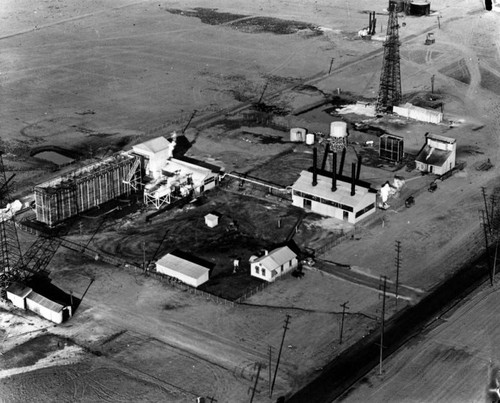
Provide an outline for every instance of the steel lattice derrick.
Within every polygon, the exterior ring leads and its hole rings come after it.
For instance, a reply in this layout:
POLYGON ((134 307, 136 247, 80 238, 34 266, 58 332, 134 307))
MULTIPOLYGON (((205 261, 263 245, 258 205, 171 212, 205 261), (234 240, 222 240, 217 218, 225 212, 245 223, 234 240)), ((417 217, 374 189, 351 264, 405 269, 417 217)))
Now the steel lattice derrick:
POLYGON ((1 152, 0 153, 0 260, 0 289, 3 290, 13 281, 17 280, 20 276, 20 271, 23 264, 21 251, 13 214, 8 207, 10 200, 8 185, 12 177, 7 180, 1 152))
POLYGON ((377 112, 384 113, 392 112, 392 107, 400 104, 402 100, 399 46, 400 48, 399 33, 399 28, 397 14, 394 6, 390 9, 388 22, 386 40, 384 43, 384 56, 379 91, 376 108, 377 112))

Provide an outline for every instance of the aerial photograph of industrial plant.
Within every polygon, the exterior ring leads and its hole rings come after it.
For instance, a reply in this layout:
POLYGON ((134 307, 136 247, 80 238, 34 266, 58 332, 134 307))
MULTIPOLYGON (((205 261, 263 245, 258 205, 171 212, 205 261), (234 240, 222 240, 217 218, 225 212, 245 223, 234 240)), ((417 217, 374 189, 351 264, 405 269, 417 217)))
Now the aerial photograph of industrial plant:
POLYGON ((265 403, 400 402, 500 402, 500 0, 1 0, 0 13, 0 403, 59 402, 265 403))

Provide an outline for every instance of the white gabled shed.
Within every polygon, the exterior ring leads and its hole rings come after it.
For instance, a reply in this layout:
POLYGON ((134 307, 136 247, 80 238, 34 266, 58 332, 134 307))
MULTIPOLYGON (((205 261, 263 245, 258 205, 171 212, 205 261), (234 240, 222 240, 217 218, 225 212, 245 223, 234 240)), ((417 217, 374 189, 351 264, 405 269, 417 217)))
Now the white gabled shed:
POLYGON ((177 279, 193 287, 197 287, 208 281, 210 269, 186 259, 169 253, 156 262, 156 269, 158 273, 161 273, 177 279))
POLYGON ((285 246, 276 249, 258 258, 253 259, 250 261, 251 275, 253 276, 269 282, 275 281, 278 277, 292 270, 298 266, 297 256, 289 247, 285 246))

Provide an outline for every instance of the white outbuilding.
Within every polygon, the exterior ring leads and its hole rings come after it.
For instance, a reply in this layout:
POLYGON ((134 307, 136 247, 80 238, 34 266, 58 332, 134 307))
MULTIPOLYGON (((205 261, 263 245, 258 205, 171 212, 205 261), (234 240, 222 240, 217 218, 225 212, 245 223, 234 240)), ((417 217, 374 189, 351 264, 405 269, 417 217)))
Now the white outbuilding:
POLYGON ((216 214, 210 213, 206 215, 205 216, 205 223, 208 227, 213 228, 217 226, 218 224, 219 218, 216 214))
POLYGON ((6 289, 7 299, 11 301, 13 304, 15 306, 22 309, 26 309, 26 304, 25 299, 28 294, 32 292, 32 289, 20 283, 14 282, 6 289))
POLYGON ((196 288, 209 280, 209 275, 210 269, 206 267, 182 257, 176 255, 172 253, 169 253, 156 262, 156 270, 157 272, 177 279, 186 284, 196 288))
POLYGON ((256 258, 251 258, 250 265, 251 271, 251 275, 258 278, 269 282, 273 282, 279 277, 292 270, 298 266, 297 256, 287 245, 279 248, 275 249, 270 252, 266 251, 263 256, 256 258))
POLYGON ((146 174, 155 179, 161 177, 163 167, 168 159, 172 157, 175 146, 175 141, 171 142, 164 137, 161 136, 133 146, 132 147, 133 154, 140 155, 144 159, 145 171, 146 174))
POLYGON ((439 135, 427 133, 426 136, 426 143, 420 151, 415 160, 416 162, 416 168, 421 171, 431 173, 438 175, 443 175, 454 168, 456 164, 456 139, 439 135))

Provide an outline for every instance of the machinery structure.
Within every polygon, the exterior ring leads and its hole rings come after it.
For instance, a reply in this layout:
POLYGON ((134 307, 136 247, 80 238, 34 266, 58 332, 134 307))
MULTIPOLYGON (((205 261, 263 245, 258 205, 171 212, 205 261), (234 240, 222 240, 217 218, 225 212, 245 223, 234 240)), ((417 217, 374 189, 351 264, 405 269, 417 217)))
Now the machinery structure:
POLYGON ((402 100, 399 46, 400 48, 398 19, 395 4, 391 4, 388 21, 386 39, 384 43, 384 56, 378 97, 376 107, 377 113, 391 113, 393 106, 399 105, 402 100))
POLYGON ((12 180, 13 176, 7 179, 5 172, 2 156, 0 152, 0 260, 0 285, 1 297, 5 299, 5 291, 9 284, 20 277, 20 269, 23 263, 22 256, 17 231, 14 220, 15 218, 14 206, 10 203, 10 197, 8 187, 9 182, 12 180))

